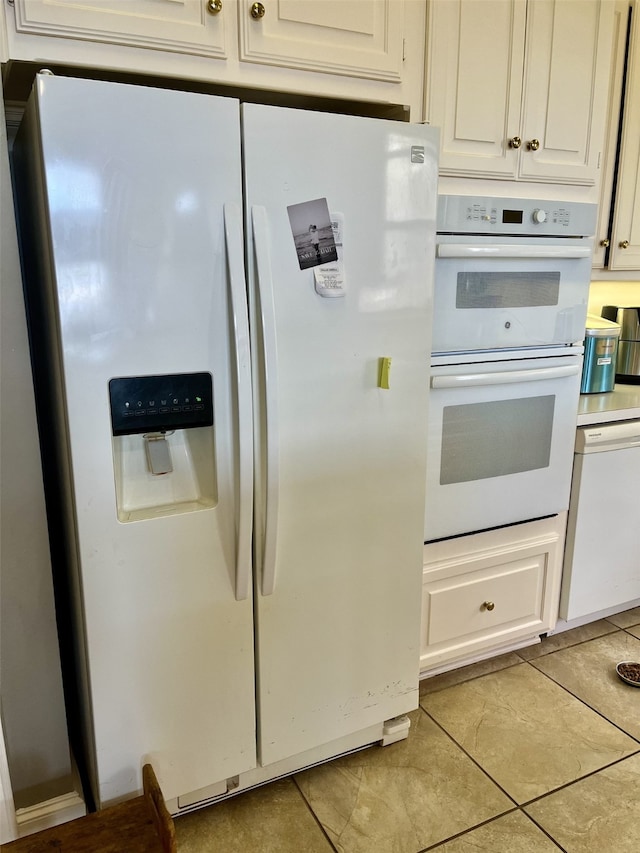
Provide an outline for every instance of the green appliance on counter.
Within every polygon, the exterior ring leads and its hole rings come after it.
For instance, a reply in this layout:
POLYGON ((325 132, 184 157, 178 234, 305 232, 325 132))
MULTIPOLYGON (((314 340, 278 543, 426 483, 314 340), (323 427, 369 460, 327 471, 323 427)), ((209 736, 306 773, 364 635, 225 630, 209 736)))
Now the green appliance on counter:
POLYGON ((620 325, 597 315, 587 315, 584 344, 585 348, 580 392, 586 394, 609 392, 613 390, 615 382, 617 348, 621 330, 620 325))

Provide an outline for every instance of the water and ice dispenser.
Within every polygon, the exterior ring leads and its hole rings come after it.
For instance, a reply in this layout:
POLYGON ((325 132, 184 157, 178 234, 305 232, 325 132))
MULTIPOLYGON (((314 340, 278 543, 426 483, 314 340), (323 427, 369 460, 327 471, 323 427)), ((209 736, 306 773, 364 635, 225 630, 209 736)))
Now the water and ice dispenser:
POLYGON ((202 509, 215 505, 217 498, 214 445, 213 393, 211 373, 196 373, 112 378, 109 385, 118 520, 125 522, 202 509))

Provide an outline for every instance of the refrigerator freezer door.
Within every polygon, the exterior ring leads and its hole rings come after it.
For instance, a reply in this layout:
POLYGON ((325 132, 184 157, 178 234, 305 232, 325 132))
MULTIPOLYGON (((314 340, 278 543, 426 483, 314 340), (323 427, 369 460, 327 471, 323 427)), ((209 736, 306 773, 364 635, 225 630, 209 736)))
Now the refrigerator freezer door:
POLYGON ((408 711, 417 705, 426 429, 437 171, 437 131, 422 126, 243 104, 247 234, 251 234, 249 279, 259 420, 256 517, 259 758, 264 766, 408 711), (316 270, 338 267, 343 297, 329 300, 316 292, 316 270), (331 220, 343 223, 342 244, 333 256, 331 220), (388 389, 379 387, 380 359, 389 359, 388 389), (320 232, 317 248, 311 224, 320 232))
MULTIPOLYGON (((247 531, 246 511, 238 522, 238 456, 238 406, 248 391, 237 392, 236 378, 248 374, 248 364, 238 367, 233 340, 246 335, 246 317, 233 317, 227 267, 237 270, 238 259, 229 262, 229 245, 243 220, 232 212, 242 210, 239 109, 237 101, 143 87, 38 76, 37 114, 30 116, 31 137, 17 146, 39 144, 42 186, 50 216, 47 231, 52 267, 50 279, 60 337, 60 387, 67 391, 59 422, 69 424, 68 485, 76 499, 72 525, 77 537, 77 565, 86 643, 87 677, 95 740, 96 795, 103 804, 139 790, 142 759, 152 760, 168 800, 255 767, 255 724, 252 596, 237 564, 237 524, 247 531), (167 438, 174 471, 157 477, 145 468, 143 435, 111 436, 108 385, 113 377, 198 373, 211 374, 213 389, 213 427, 178 430, 167 438), (127 476, 139 501, 137 509, 126 506, 127 476), (159 505, 139 497, 146 488, 159 505), (224 203, 229 205, 225 234, 224 203), (197 489, 208 479, 200 499, 197 489)), ((159 401, 132 401, 151 410, 159 401)))

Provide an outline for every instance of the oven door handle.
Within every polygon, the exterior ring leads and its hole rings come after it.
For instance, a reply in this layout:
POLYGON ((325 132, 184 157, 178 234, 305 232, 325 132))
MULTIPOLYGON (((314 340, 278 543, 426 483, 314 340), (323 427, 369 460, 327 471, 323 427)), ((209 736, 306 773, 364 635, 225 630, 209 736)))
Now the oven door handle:
POLYGON ((497 372, 489 373, 462 373, 451 375, 437 375, 431 377, 431 388, 440 389, 479 386, 488 386, 554 379, 572 376, 582 372, 580 363, 571 365, 523 370, 497 372))
POLYGON ((436 247, 436 257, 441 258, 479 258, 536 259, 574 259, 591 257, 591 248, 590 243, 584 246, 503 244, 442 243, 438 243, 436 247))

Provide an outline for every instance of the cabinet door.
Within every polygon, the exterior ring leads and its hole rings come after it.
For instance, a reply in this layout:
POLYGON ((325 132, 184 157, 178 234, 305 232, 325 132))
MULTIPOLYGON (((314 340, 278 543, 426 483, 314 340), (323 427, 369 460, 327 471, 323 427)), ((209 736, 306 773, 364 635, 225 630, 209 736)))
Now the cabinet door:
POLYGON ((148 47, 184 53, 227 58, 224 29, 224 10, 219 13, 210 13, 207 0, 107 0, 91 0, 90 4, 83 0, 14 0, 17 32, 59 36, 144 47, 148 47))
POLYGON ((625 99, 620 156, 609 267, 616 270, 631 269, 640 269, 640 14, 632 15, 633 27, 629 52, 627 79, 627 89, 625 99))
POLYGON ((623 80, 625 71, 628 22, 630 11, 628 0, 616 0, 615 5, 613 44, 609 85, 605 140, 602 164, 600 199, 595 245, 593 253, 593 268, 604 268, 606 253, 610 238, 610 217, 615 181, 615 166, 618 143, 619 126, 622 103, 623 80))
POLYGON ((440 174, 504 178, 515 178, 519 151, 510 145, 510 140, 520 135, 519 125, 522 81, 526 11, 525 0, 437 0, 429 5, 427 91, 427 121, 441 129, 440 174))
POLYGON ((239 7, 240 59, 249 62, 347 75, 400 83, 403 58, 403 23, 404 3, 396 0, 268 0, 258 5, 251 0, 241 0, 239 7), (260 7, 252 15, 252 7, 260 7))
POLYGON ((528 12, 522 128, 523 148, 520 163, 519 177, 523 179, 583 185, 596 184, 604 137, 615 6, 610 0, 536 0, 528 3, 528 12))

